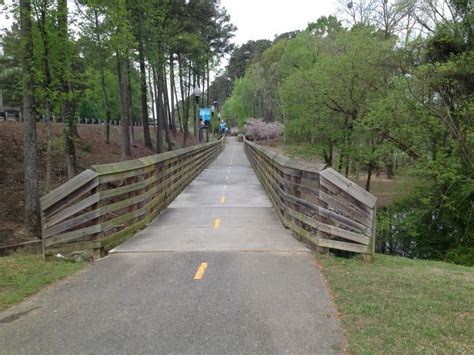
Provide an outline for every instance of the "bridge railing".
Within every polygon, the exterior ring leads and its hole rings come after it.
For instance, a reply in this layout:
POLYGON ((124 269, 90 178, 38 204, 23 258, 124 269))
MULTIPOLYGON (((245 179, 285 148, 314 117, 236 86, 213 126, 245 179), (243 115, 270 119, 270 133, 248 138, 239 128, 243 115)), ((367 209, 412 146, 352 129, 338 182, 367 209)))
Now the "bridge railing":
POLYGON ((137 159, 104 165, 94 165, 41 198, 43 248, 45 257, 77 251, 94 251, 94 257, 98 257, 116 246, 145 226, 167 206, 223 149, 223 140, 222 140, 137 159))
POLYGON ((267 148, 246 140, 245 145, 245 151, 254 169, 267 192, 280 219, 285 226, 291 229, 296 237, 317 247, 341 250, 365 254, 371 260, 374 254, 376 209, 376 197, 371 194, 333 169, 320 164, 316 164, 294 159, 278 154, 267 148))

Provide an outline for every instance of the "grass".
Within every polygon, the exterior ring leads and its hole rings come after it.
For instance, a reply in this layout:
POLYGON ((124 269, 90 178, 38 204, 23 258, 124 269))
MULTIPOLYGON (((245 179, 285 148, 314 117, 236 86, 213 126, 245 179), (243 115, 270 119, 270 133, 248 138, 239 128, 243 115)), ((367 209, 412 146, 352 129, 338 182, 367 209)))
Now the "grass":
POLYGON ((349 350, 355 354, 407 354, 411 353, 450 354, 474 354, 474 268, 433 261, 415 260, 404 258, 378 255, 374 264, 369 264, 357 258, 348 259, 326 256, 317 256, 322 271, 330 286, 339 312, 348 343, 349 350))
POLYGON ((13 255, 0 258, 0 311, 23 300, 24 298, 37 292, 45 286, 76 272, 83 268, 85 264, 66 261, 60 261, 44 262, 41 256, 35 255, 13 255))

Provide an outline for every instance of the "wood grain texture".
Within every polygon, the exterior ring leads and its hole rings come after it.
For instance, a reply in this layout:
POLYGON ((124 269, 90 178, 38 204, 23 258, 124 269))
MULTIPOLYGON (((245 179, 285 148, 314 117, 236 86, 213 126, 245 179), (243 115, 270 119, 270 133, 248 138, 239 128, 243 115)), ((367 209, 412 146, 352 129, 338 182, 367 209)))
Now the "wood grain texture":
POLYGON ((43 247, 45 256, 50 256, 62 251, 69 253, 76 250, 98 249, 106 251, 130 236, 149 222, 169 204, 223 149, 224 142, 221 140, 217 142, 212 142, 133 160, 110 164, 95 165, 51 192, 42 198, 43 228, 43 247))
POLYGON ((276 153, 266 147, 244 140, 246 154, 260 181, 265 189, 276 212, 282 223, 293 231, 294 235, 299 239, 317 247, 342 250, 369 255, 373 255, 374 251, 373 247, 375 238, 375 197, 331 168, 294 159, 276 153))

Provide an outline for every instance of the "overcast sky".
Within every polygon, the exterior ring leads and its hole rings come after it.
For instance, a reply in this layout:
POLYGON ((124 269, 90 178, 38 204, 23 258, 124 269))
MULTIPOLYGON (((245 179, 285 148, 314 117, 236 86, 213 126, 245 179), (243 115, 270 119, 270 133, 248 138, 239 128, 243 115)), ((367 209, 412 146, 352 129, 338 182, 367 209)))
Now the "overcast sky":
POLYGON ((273 39, 275 35, 291 31, 304 29, 309 22, 313 22, 321 16, 333 15, 336 11, 336 0, 221 0, 222 6, 226 8, 231 17, 231 22, 238 27, 234 41, 237 44, 242 44, 249 40, 266 39, 273 39))

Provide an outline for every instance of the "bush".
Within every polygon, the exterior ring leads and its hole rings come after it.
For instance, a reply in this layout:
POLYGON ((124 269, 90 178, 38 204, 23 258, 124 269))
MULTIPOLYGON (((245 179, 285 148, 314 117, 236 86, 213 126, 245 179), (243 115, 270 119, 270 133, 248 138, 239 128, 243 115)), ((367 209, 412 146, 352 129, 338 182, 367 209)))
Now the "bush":
POLYGON ((396 202, 388 208, 379 211, 377 225, 377 250, 382 253, 405 256, 415 258, 441 260, 466 265, 474 265, 474 230, 472 226, 472 202, 474 198, 474 185, 471 180, 458 177, 454 175, 442 181, 438 181, 415 188, 411 194, 396 202))
POLYGON ((445 256, 445 261, 457 264, 470 266, 474 266, 474 247, 455 247, 457 248, 452 248, 448 250, 445 256))

